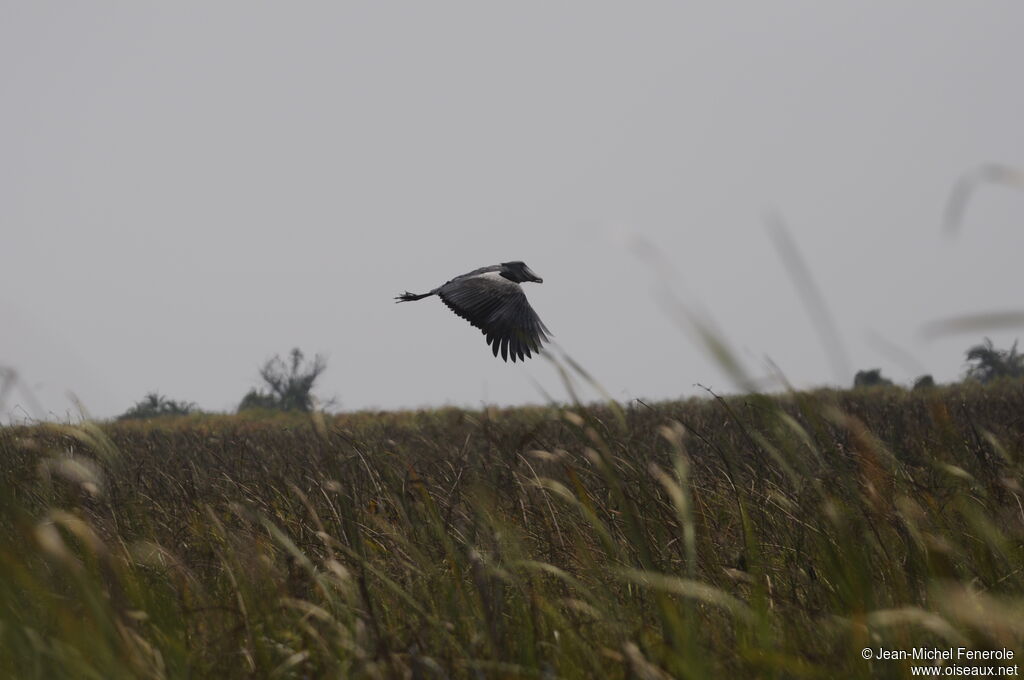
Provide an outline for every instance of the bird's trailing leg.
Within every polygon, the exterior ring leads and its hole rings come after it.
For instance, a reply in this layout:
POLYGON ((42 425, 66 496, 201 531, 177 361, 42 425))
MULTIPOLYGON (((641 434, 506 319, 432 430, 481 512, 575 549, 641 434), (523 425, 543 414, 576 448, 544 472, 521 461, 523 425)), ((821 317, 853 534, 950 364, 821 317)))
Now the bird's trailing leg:
POLYGON ((400 295, 395 298, 396 302, 413 301, 419 300, 430 296, 434 294, 433 292, 422 294, 414 294, 407 291, 400 295))

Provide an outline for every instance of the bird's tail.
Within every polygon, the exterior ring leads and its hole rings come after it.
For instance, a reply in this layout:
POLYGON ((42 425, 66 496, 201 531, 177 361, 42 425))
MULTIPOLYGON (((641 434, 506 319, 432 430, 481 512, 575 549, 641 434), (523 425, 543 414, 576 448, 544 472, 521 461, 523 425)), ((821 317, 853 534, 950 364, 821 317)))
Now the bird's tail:
POLYGON ((428 297, 434 293, 416 294, 406 292, 394 298, 398 302, 414 301, 422 299, 428 297))

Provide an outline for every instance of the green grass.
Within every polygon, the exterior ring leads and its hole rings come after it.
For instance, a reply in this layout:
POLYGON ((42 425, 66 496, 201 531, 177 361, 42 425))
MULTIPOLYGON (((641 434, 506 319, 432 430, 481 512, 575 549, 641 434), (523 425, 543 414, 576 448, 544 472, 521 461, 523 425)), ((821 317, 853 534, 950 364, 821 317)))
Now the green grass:
POLYGON ((909 677, 911 662, 863 660, 861 648, 967 647, 1024 650, 1024 385, 1011 383, 986 388, 957 386, 910 393, 896 388, 699 400, 648 405, 363 414, 307 418, 192 417, 136 423, 0 428, 0 672, 18 678, 251 677, 424 678, 909 677))

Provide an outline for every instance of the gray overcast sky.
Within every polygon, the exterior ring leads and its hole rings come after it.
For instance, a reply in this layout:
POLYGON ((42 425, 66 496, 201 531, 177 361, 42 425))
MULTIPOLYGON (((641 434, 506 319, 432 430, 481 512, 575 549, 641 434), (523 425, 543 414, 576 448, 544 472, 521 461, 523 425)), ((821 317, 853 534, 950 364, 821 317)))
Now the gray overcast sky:
MULTIPOLYGON (((549 363, 505 364, 493 358, 481 335, 434 300, 395 306, 391 297, 405 289, 421 292, 478 266, 522 258, 546 280, 525 290, 558 342, 618 398, 671 398, 695 393, 698 382, 729 391, 729 380, 658 303, 660 286, 705 309, 756 375, 769 356, 798 387, 839 381, 764 224, 767 210, 780 210, 827 300, 854 368, 878 367, 900 382, 926 370, 947 381, 962 372, 963 350, 982 334, 923 341, 917 333, 927 320, 986 309, 1021 308, 1020 256, 1024 251, 1024 193, 993 187, 976 194, 958 239, 943 238, 938 227, 948 191, 959 174, 987 160, 1024 165, 1023 4, 1018 2, 526 3, 1 3, 0 13, 0 365, 15 367, 48 411, 64 417, 70 390, 98 417, 118 414, 151 389, 219 411, 235 408, 266 358, 296 346, 330 359, 319 393, 347 409, 542 402, 536 382, 560 398, 566 395, 549 363), (873 336, 911 352, 922 366, 899 364, 873 336), (666 268, 637 253, 637 239, 657 247, 666 268)), ((997 346, 1012 343, 1014 332, 991 332, 997 346)))

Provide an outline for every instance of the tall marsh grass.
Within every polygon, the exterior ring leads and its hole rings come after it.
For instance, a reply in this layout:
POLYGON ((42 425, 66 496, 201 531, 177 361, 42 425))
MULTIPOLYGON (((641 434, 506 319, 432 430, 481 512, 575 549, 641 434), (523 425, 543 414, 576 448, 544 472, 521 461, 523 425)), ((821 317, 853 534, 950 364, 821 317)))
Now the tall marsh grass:
POLYGON ((1013 383, 986 388, 956 387, 907 392, 896 388, 697 400, 675 403, 351 415, 262 421, 229 417, 197 417, 153 422, 2 428, 0 435, 0 668, 8 678, 266 677, 271 678, 500 678, 909 677, 911 661, 865 661, 862 648, 968 647, 1024 650, 1024 385, 1013 383))

